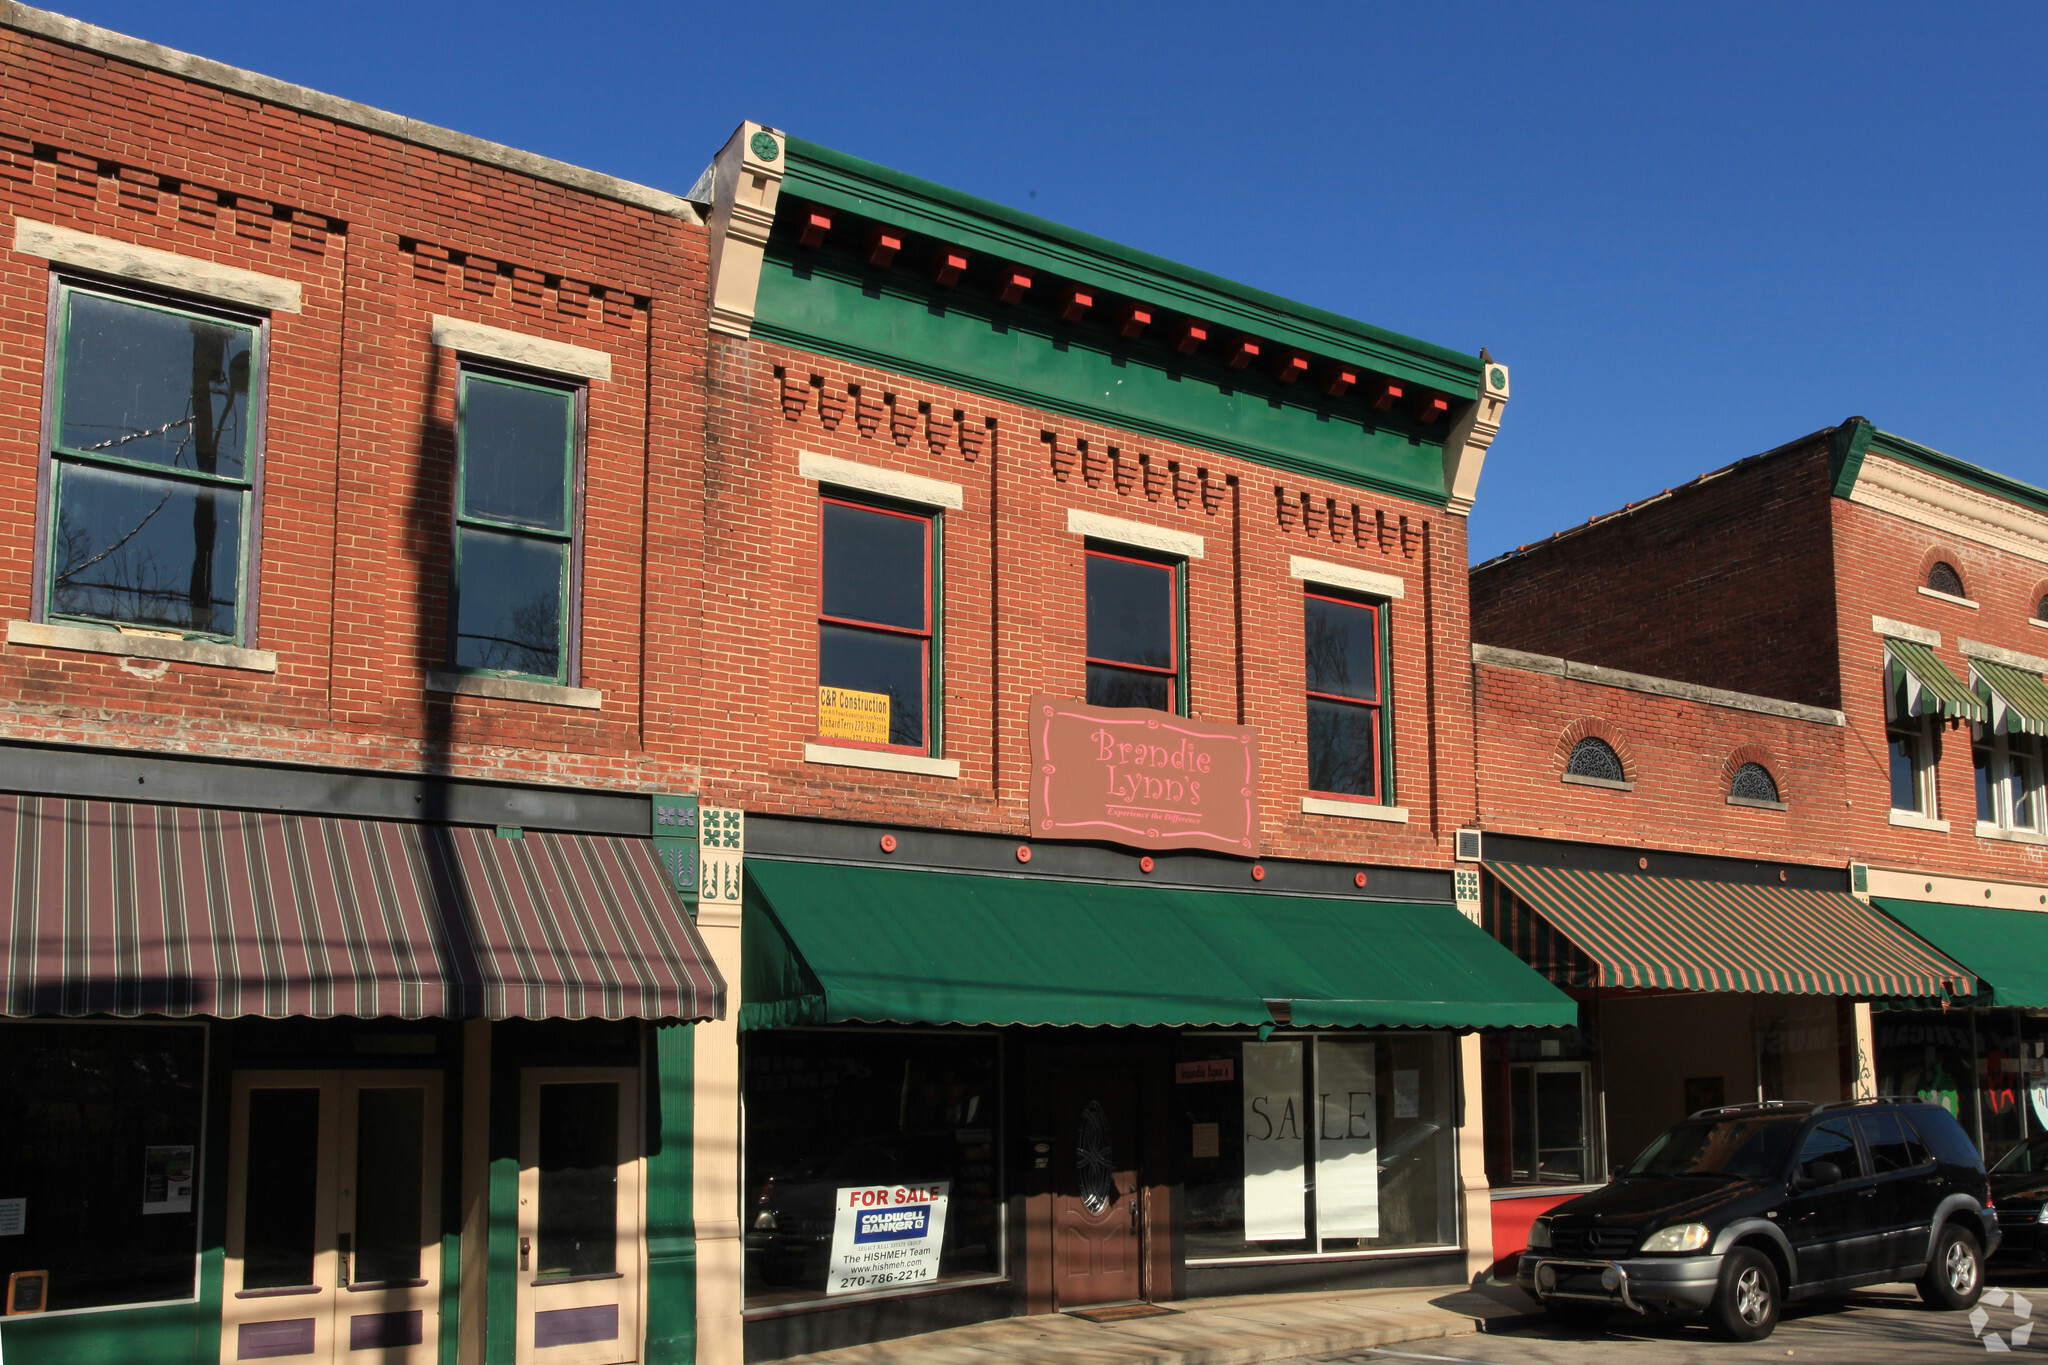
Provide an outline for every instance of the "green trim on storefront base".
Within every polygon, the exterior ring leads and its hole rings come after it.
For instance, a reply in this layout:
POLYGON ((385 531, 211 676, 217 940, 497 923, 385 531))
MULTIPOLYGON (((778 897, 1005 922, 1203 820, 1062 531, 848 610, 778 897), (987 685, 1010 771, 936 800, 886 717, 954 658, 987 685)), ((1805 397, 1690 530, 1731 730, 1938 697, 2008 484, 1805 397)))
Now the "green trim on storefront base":
POLYGON ((1291 896, 994 875, 749 859, 743 924, 741 1029, 844 1022, 989 1025, 1262 1026, 1284 1021, 1300 1027, 1563 1027, 1576 1023, 1578 1005, 1448 904, 1291 896))
POLYGON ((690 1365, 695 1359, 696 1336, 697 1270, 694 1218, 694 1025, 665 1022, 651 1027, 647 1054, 651 1072, 648 1083, 646 1229, 647 1259, 645 1365, 690 1365))
POLYGON ((1261 339, 1442 389, 1461 402, 1476 399, 1481 366, 1478 356, 1429 343, 1262 290, 798 138, 786 139, 781 201, 835 207, 1009 264, 1046 271, 1064 280, 1186 314, 1224 329, 1239 328, 1261 339))
MULTIPOLYGON (((1437 506, 1446 505, 1442 440, 1448 421, 1421 428, 1358 400, 1326 401, 1313 381, 1279 389, 1213 361, 1183 360, 1163 344, 1113 346, 1114 334, 1056 330, 1024 309, 999 314, 967 297, 937 299, 771 253, 763 264, 753 331, 756 337, 1032 407, 1437 506)), ((1036 447, 1037 431, 1018 432, 1019 447, 1036 447)))

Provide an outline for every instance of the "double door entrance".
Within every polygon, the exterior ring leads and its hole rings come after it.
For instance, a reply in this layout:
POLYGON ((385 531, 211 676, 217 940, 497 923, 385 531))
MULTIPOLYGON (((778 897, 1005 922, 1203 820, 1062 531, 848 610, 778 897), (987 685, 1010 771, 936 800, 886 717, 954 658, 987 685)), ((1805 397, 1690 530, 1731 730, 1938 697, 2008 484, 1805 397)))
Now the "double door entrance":
MULTIPOLYGON (((443 1289, 443 1082, 439 1070, 236 1072, 233 1087, 221 1360, 230 1362, 272 1359, 303 1365, 431 1365, 440 1358, 443 1289)), ((640 1191, 638 1072, 630 1068, 528 1069, 521 1073, 516 1215, 515 1343, 518 1365, 623 1365, 639 1355, 640 1191)))

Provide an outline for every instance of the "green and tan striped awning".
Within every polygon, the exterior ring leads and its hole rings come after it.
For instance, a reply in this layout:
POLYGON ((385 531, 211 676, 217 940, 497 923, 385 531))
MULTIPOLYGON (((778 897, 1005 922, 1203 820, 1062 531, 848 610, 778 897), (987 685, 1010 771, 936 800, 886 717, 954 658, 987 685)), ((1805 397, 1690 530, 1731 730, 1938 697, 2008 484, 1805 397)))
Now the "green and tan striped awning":
POLYGON ((698 1019, 723 1015, 725 985, 645 839, 530 831, 502 838, 491 829, 10 795, 0 799, 0 1015, 92 1015, 698 1019))
POLYGON ((1906 996, 1939 998, 1975 992, 1973 975, 1848 893, 1489 862, 1486 869, 1522 904, 1496 916, 1495 934, 1515 948, 1518 942, 1501 934, 1503 925, 1530 939, 1529 926, 1511 924, 1523 907, 1542 919, 1573 951, 1551 951, 1554 963, 1580 958, 1591 966, 1590 979, 1568 983, 1603 987, 1832 995, 1862 998, 1906 996))
POLYGON ((1985 722, 1990 718, 1985 701, 1969 688, 1925 645, 1915 641, 1886 637, 1888 692, 1903 689, 1907 711, 1913 715, 1936 713, 1948 718, 1985 722))
POLYGON ((1981 658, 1971 658, 1971 666, 1989 706, 1990 722, 1994 728, 2009 733, 2048 735, 2048 688, 2039 674, 1981 658))

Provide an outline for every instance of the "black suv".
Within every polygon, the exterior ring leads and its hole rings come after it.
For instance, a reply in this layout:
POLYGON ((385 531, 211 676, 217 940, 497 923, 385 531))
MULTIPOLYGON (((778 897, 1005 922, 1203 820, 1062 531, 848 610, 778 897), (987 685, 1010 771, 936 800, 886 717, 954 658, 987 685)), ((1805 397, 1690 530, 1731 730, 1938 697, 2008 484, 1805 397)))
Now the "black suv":
POLYGON ((1534 1222, 1517 1282, 1559 1320, 1591 1326, 1616 1309, 1704 1311, 1718 1335, 1737 1340, 1758 1340, 1774 1330, 1782 1302, 1883 1282, 1914 1280, 1927 1303, 1947 1309, 1968 1309, 1982 1292, 1982 1263, 2000 1244, 1984 1163, 1970 1139, 1945 1109, 1907 1098, 1819 1103, 1769 1103, 1702 1110, 1665 1132, 1602 1188, 1570 1200, 1534 1222))

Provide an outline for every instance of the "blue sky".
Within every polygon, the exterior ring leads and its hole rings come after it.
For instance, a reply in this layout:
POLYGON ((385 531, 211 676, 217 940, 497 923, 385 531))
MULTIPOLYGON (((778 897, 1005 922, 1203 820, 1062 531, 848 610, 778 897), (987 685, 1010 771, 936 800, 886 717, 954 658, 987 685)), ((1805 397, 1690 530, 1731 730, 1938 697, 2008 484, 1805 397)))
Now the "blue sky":
POLYGON ((2048 485, 2042 413, 2048 358, 2033 349, 2048 282, 2048 181, 2044 164, 2048 6, 1855 4, 1559 5, 804 5, 354 3, 322 6, 219 0, 204 6, 75 0, 65 12, 124 32, 656 186, 683 191, 736 123, 746 118, 1439 344, 1491 351, 1514 368, 1514 395, 1470 525, 1475 561, 1852 415, 1963 458, 2048 485))

